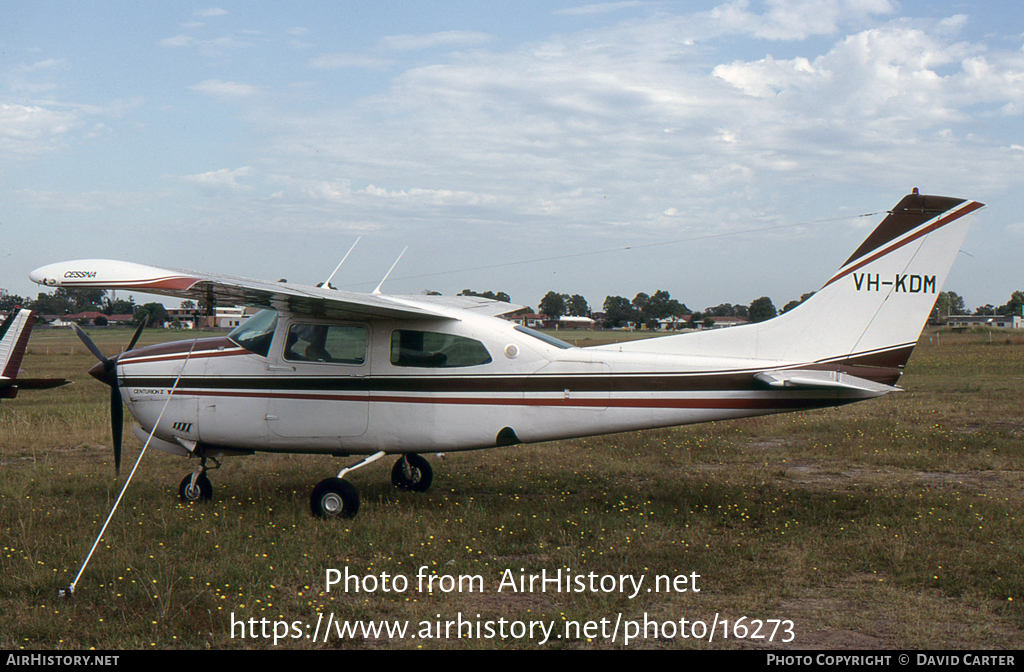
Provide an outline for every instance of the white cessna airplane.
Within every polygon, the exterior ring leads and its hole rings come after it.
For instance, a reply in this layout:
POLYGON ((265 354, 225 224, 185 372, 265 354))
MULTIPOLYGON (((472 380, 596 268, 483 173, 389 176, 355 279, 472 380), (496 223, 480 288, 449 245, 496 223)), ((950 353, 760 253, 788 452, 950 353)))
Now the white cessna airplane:
POLYGON ((219 457, 260 451, 368 456, 313 488, 310 505, 315 516, 354 516, 359 506, 358 492, 343 476, 388 454, 399 455, 391 479, 398 488, 425 491, 433 475, 421 453, 469 450, 841 405, 892 393, 968 230, 969 214, 984 206, 971 200, 908 194, 815 295, 794 309, 766 322, 582 349, 496 317, 518 307, 472 297, 388 296, 260 281, 105 260, 83 260, 47 265, 29 274, 40 285, 146 291, 213 304, 244 304, 264 308, 226 336, 142 347, 109 359, 92 346, 101 361, 90 373, 112 387, 115 438, 120 436, 120 397, 138 422, 135 434, 161 450, 200 459, 200 466, 182 481, 179 491, 185 501, 212 497, 207 464, 219 457))

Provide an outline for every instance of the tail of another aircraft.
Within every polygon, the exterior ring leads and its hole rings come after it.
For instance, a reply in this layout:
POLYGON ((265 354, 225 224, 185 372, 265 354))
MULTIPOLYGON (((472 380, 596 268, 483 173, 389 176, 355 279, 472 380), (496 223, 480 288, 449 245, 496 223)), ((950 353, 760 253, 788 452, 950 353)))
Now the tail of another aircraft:
POLYGON ((816 294, 793 310, 765 322, 729 328, 632 342, 615 347, 625 351, 749 358, 776 361, 780 367, 802 367, 846 370, 881 382, 894 383, 909 358, 969 228, 969 214, 984 206, 978 202, 948 197, 919 195, 916 191, 904 197, 872 233, 816 294))
POLYGON ((25 309, 19 309, 9 315, 0 327, 0 397, 14 397, 17 393, 16 380, 25 351, 32 327, 36 319, 36 313, 25 309))

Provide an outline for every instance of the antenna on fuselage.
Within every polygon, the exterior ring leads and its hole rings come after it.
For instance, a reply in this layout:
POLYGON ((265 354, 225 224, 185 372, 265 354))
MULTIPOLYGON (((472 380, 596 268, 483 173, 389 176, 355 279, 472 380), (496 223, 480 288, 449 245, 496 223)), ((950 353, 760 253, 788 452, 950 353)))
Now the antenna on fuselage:
POLYGON ((398 262, 404 254, 408 247, 407 245, 400 254, 389 270, 373 292, 371 293, 374 295, 380 295, 382 286, 390 274, 394 269, 397 265, 398 262))
POLYGON ((342 259, 328 278, 323 284, 324 287, 331 288, 330 283, 334 276, 338 271, 347 258, 361 239, 361 236, 359 236, 342 259))

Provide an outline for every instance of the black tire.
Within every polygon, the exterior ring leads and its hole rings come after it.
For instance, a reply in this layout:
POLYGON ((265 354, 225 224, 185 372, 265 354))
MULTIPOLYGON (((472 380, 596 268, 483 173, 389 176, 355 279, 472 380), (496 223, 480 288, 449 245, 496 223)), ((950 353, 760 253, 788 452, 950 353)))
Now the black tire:
POLYGON ((212 497, 212 484, 205 474, 200 474, 196 480, 195 487, 191 486, 192 474, 188 474, 182 481, 179 487, 179 496, 180 500, 186 503, 191 503, 205 501, 209 501, 212 497))
POLYGON ((418 454, 407 454, 397 461, 392 470, 391 476, 393 485, 402 490, 420 492, 424 492, 428 490, 432 482, 432 470, 428 461, 418 454), (407 462, 407 466, 402 463, 407 462))
POLYGON ((310 503, 312 514, 318 518, 353 518, 358 511, 360 502, 357 489, 350 482, 337 478, 327 478, 316 485, 311 494, 310 503))

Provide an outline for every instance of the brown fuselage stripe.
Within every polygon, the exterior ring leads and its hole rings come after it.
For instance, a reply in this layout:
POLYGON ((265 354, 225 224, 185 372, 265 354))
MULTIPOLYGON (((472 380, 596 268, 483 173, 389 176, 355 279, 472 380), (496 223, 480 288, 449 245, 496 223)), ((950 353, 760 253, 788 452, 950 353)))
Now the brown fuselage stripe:
POLYGON ((212 350, 195 352, 183 355, 174 354, 156 355, 148 353, 142 356, 133 358, 129 360, 119 358, 118 363, 142 364, 177 361, 189 359, 192 360, 205 358, 224 357, 251 354, 253 353, 237 347, 231 350, 212 350))
POLYGON ((168 355, 180 355, 183 360, 190 350, 193 352, 192 357, 201 355, 208 356, 215 356, 223 351, 224 355, 248 354, 249 353, 227 337, 221 336, 190 340, 184 340, 146 346, 123 354, 118 359, 118 363, 139 363, 152 357, 158 357, 162 359, 169 359, 168 355))
MULTIPOLYGON (((541 374, 509 376, 432 376, 416 377, 364 376, 305 377, 291 376, 248 378, 182 377, 178 388, 209 392, 270 392, 304 394, 319 394, 336 392, 397 393, 471 393, 475 394, 498 393, 562 393, 566 392, 613 394, 631 393, 714 392, 761 392, 770 390, 754 378, 754 371, 717 374, 641 375, 632 374, 608 375, 545 375, 541 374)), ((174 376, 160 377, 124 377, 118 383, 121 388, 171 388, 174 376)))
POLYGON ((834 406, 857 401, 858 397, 842 397, 836 392, 824 392, 825 396, 793 398, 723 398, 675 399, 579 398, 575 399, 533 398, 438 397, 324 395, 308 393, 296 394, 272 392, 252 392, 193 390, 179 388, 175 394, 181 396, 222 397, 260 399, 279 399, 313 401, 447 405, 525 406, 565 408, 581 407, 588 408, 631 408, 721 410, 789 410, 806 409, 834 406))

